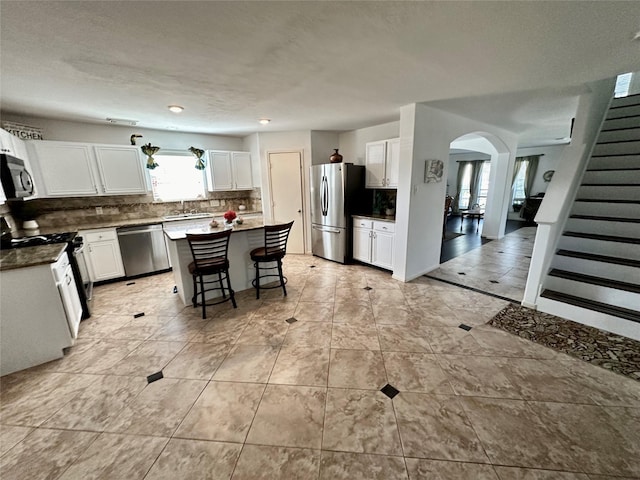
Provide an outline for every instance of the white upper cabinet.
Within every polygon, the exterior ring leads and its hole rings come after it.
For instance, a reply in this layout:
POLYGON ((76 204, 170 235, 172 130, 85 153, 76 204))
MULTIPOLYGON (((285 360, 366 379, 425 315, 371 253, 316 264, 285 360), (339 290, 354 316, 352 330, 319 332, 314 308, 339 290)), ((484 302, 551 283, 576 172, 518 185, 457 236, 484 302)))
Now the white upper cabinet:
POLYGON ((253 188, 253 179, 251 165, 251 156, 249 152, 215 151, 209 151, 209 167, 207 171, 208 187, 209 191, 247 190, 253 188))
POLYGON ((209 151, 209 170, 207 171, 208 185, 209 191, 233 190, 233 177, 231 165, 231 152, 219 151, 209 151))
POLYGON ((41 188, 43 196, 51 197, 82 196, 95 195, 99 193, 96 182, 94 169, 95 163, 91 148, 88 144, 47 141, 34 141, 30 144, 34 147, 36 163, 38 167, 39 179, 37 183, 41 188))
POLYGON ((385 163, 386 141, 381 141, 379 142, 371 142, 366 144, 366 187, 369 188, 383 187, 385 179, 385 163))
POLYGON ((108 195, 127 194, 145 194, 147 190, 146 185, 145 174, 139 148, 126 146, 100 145, 95 145, 95 151, 96 159, 99 173, 102 180, 102 187, 103 193, 108 195))
POLYGON ((244 189, 253 189, 253 180, 251 162, 251 156, 249 152, 232 152, 232 170, 234 175, 235 189, 239 190, 244 189))
POLYGON ((366 166, 366 188, 398 188, 400 142, 398 137, 396 139, 382 140, 383 141, 370 142, 366 144, 365 160, 366 166))
POLYGON ((98 145, 69 142, 47 141, 32 141, 37 167, 36 171, 39 175, 37 184, 42 186, 44 196, 53 197, 108 195, 145 194, 147 190, 142 158, 137 147, 132 146, 98 145))

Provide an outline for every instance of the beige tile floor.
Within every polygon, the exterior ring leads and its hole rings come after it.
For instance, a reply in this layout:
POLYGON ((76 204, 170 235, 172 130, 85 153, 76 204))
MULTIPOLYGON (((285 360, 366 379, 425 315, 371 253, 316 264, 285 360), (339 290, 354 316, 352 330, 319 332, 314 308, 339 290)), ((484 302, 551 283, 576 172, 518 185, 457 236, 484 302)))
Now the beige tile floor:
POLYGON ((407 284, 391 280, 389 273, 362 266, 342 266, 312 257, 287 255, 285 268, 289 279, 287 298, 275 289, 258 302, 251 291, 238 293, 238 310, 227 304, 209 310, 210 318, 202 321, 199 309, 183 308, 173 291, 172 275, 166 274, 96 288, 92 319, 82 323, 78 342, 63 359, 0 379, 0 479, 15 479, 413 479, 458 479, 503 480, 640 478, 640 383, 483 325, 507 303, 425 277, 407 284), (392 401, 379 391, 387 382, 401 391, 392 401), (162 369, 164 378, 149 385, 145 377, 162 369), (462 322, 473 327, 469 332, 457 327, 462 322))
POLYGON ((439 268, 429 273, 429 276, 445 280, 495 294, 520 302, 523 298, 531 256, 535 239, 536 227, 522 227, 499 240, 495 240, 441 264, 439 268))

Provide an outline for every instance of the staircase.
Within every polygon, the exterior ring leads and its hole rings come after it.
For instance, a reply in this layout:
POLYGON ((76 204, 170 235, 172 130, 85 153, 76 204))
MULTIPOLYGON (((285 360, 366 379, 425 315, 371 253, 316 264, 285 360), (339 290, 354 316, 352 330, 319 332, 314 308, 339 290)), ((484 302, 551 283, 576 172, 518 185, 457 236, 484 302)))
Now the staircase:
POLYGON ((589 316, 596 312, 610 324, 621 319, 636 322, 640 330, 640 94, 613 100, 603 124, 552 262, 539 301, 539 308, 544 311, 551 301, 556 312, 559 301, 574 311, 572 317, 589 316))

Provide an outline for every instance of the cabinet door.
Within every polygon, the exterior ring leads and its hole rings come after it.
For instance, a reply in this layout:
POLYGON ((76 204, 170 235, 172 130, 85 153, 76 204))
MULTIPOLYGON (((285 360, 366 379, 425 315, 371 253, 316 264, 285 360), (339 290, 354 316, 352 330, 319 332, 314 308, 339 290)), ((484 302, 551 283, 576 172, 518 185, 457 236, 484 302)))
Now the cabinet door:
POLYGON ((209 161, 210 175, 208 176, 209 180, 209 191, 228 190, 233 190, 233 177, 231 165, 231 152, 221 151, 209 151, 209 161))
POLYGON ((92 281, 101 281, 124 276, 125 274, 118 242, 117 240, 107 240, 88 244, 89 255, 88 255, 91 266, 91 270, 94 277, 92 281))
POLYGON ((103 192, 108 195, 127 194, 145 194, 147 190, 144 170, 142 165, 142 161, 138 147, 120 146, 99 146, 94 146, 98 170, 101 178, 103 192))
POLYGON ((363 228, 353 227, 353 258, 362 262, 371 263, 372 242, 372 238, 371 236, 372 230, 363 228))
POLYGON ((369 188, 384 187, 385 173, 385 161, 386 141, 381 141, 379 142, 371 142, 366 144, 366 154, 365 158, 366 168, 366 187, 369 188))
POLYGON ((37 163, 39 167, 45 195, 50 197, 63 196, 86 196, 98 194, 98 190, 96 186, 93 168, 94 162, 89 144, 38 141, 32 143, 36 154, 37 163))
POLYGON ((232 152, 232 168, 234 176, 234 189, 253 189, 253 182, 251 162, 251 156, 249 152, 232 152))
POLYGON ((372 263, 377 266, 391 270, 393 269, 393 252, 394 234, 376 231, 374 233, 372 255, 372 263))
POLYGON ((392 139, 387 142, 386 157, 386 177, 385 186, 397 188, 398 184, 400 151, 400 138, 392 139))

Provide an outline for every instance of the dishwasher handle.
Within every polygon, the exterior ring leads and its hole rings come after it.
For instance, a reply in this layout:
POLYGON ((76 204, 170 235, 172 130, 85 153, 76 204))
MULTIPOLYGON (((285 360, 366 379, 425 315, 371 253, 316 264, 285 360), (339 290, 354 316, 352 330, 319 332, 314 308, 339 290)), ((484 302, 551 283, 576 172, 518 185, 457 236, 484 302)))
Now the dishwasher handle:
POLYGON ((123 227, 117 228, 117 235, 120 236, 137 234, 146 233, 150 233, 158 231, 162 231, 162 224, 151 225, 134 227, 123 227))

